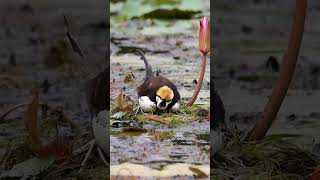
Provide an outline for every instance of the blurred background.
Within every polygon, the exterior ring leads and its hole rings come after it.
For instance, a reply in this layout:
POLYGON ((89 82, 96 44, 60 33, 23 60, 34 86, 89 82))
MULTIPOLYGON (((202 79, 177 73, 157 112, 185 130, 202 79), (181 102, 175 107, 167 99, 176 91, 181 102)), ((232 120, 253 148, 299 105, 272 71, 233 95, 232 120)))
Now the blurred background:
POLYGON ((131 35, 137 34, 148 35, 167 35, 178 34, 191 35, 198 32, 199 19, 203 16, 210 16, 210 1, 206 0, 189 0, 191 1, 183 0, 139 0, 135 1, 117 0, 111 0, 110 9, 111 17, 110 15, 111 33, 117 33, 122 32, 131 35))
MULTIPOLYGON (((50 143, 58 136, 64 137, 63 145, 72 144, 67 137, 72 137, 75 141, 73 148, 78 148, 92 139, 91 128, 91 121, 88 110, 85 93, 85 84, 87 80, 95 76, 107 66, 107 62, 105 58, 107 43, 108 28, 106 19, 107 15, 107 1, 67 0, 0 0, 0 132, 0 174, 10 169, 15 165, 36 157, 30 148, 24 120, 24 113, 27 109, 25 105, 10 112, 12 108, 18 105, 30 103, 33 97, 31 91, 36 88, 39 92, 40 102, 44 105, 39 108, 39 125, 42 130, 42 136, 43 143, 50 143), (83 51, 84 59, 74 52, 66 35, 67 30, 64 20, 64 15, 67 17, 71 34, 83 51), (81 132, 79 138, 75 138, 75 130, 63 121, 64 117, 79 125, 81 132)), ((108 172, 101 171, 95 175, 95 167, 103 167, 101 162, 95 161, 93 157, 90 162, 91 168, 90 175, 86 169, 80 175, 77 168, 72 171, 63 171, 63 167, 78 166, 82 161, 84 154, 77 156, 68 157, 64 165, 56 164, 51 161, 45 161, 42 167, 48 167, 48 162, 51 168, 46 168, 44 173, 36 177, 43 179, 55 179, 63 177, 74 177, 78 175, 87 178, 94 177, 98 174, 105 177, 108 172)), ((29 161, 23 167, 34 169, 37 175, 37 166, 29 161)))

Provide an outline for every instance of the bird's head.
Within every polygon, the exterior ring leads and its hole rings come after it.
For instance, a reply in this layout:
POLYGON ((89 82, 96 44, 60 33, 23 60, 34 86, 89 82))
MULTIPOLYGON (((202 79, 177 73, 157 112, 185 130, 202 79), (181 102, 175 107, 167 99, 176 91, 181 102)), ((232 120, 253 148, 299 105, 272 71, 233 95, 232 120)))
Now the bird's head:
POLYGON ((156 95, 156 100, 157 108, 162 111, 167 109, 168 105, 173 101, 171 100, 175 97, 174 96, 173 90, 169 87, 167 86, 163 86, 157 90, 156 95))

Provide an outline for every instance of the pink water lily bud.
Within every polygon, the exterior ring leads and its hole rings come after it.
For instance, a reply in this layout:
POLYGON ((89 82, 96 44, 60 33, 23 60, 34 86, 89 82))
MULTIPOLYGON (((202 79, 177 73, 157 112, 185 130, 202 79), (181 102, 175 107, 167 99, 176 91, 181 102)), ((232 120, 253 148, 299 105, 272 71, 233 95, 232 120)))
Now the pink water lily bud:
POLYGON ((200 22, 199 39, 199 48, 200 52, 204 55, 208 55, 207 54, 210 50, 210 19, 207 17, 205 16, 201 18, 200 22))

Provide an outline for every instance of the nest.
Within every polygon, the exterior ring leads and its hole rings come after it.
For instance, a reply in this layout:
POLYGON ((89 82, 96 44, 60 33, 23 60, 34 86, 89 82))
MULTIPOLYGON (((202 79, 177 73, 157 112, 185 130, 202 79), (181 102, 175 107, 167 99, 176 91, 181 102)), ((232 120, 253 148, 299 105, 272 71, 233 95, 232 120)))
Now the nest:
POLYGON ((242 140, 243 133, 237 130, 227 130, 225 139, 226 141, 225 148, 220 153, 212 157, 211 163, 211 174, 214 179, 231 179, 235 178, 244 179, 303 179, 308 177, 320 164, 320 157, 317 155, 307 151, 289 141, 296 136, 288 135, 272 135, 265 137, 262 141, 248 142, 242 140))

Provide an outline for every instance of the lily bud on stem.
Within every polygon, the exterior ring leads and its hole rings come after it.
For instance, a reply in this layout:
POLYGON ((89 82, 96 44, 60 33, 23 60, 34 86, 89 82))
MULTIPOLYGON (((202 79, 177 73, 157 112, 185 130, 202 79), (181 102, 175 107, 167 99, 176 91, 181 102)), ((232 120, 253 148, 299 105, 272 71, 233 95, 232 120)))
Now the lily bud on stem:
POLYGON ((210 21, 208 17, 202 17, 200 21, 199 40, 199 50, 202 54, 202 62, 200 74, 198 79, 196 87, 194 93, 192 97, 189 101, 187 105, 190 106, 192 106, 196 99, 200 91, 202 84, 204 76, 206 65, 207 60, 206 59, 207 55, 210 51, 210 21))

